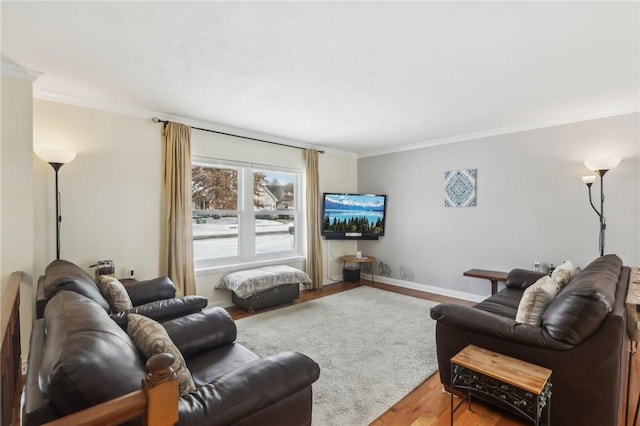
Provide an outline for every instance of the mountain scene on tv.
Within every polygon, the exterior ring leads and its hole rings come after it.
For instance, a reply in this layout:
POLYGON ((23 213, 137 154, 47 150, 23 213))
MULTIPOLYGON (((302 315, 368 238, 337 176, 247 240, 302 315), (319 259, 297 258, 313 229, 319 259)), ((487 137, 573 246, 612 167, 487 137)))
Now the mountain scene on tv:
POLYGON ((369 232, 382 233, 384 230, 384 209, 385 197, 373 195, 355 195, 325 194, 324 207, 324 219, 323 229, 326 231, 369 232))

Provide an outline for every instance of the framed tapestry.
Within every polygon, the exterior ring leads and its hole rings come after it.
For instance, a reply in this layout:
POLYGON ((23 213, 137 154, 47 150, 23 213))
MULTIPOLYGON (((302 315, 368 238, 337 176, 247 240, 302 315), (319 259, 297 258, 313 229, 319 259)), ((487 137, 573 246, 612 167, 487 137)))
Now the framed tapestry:
POLYGON ((445 207, 471 207, 476 206, 476 183, 477 169, 463 169, 459 170, 445 171, 445 207))

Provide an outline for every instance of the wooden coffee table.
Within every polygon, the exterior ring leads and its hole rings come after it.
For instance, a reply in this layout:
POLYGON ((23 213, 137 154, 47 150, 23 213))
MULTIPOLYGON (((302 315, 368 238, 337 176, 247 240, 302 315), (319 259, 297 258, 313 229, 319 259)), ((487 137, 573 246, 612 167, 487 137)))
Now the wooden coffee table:
POLYGON ((537 426, 541 425, 543 413, 546 406, 546 426, 550 425, 551 382, 550 378, 552 371, 543 367, 472 345, 468 345, 451 359, 451 424, 452 426, 454 413, 466 399, 470 411, 472 396, 476 396, 488 402, 506 409, 531 421, 537 426), (454 389, 465 391, 466 395, 454 409, 454 389))

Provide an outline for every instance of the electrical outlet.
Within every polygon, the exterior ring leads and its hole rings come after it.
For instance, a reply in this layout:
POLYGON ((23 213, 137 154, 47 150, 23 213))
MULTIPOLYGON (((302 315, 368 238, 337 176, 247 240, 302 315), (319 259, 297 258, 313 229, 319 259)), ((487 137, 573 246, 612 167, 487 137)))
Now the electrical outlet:
POLYGON ((134 278, 134 269, 132 268, 128 268, 127 271, 127 278, 134 278))

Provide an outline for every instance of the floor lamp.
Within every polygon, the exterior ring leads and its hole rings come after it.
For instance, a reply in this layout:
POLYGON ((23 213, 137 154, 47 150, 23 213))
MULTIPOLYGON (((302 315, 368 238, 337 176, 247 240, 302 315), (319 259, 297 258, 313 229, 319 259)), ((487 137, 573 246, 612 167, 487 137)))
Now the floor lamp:
POLYGON ((56 209, 55 217, 56 227, 56 259, 60 259, 60 227, 62 219, 61 214, 60 195, 58 181, 58 172, 63 165, 69 163, 76 157, 76 153, 72 151, 59 149, 42 149, 36 151, 36 154, 43 160, 49 163, 55 172, 55 187, 56 209))
POLYGON ((620 163, 621 159, 617 158, 602 158, 600 159, 584 161, 585 166, 599 175, 600 179, 600 211, 595 207, 592 200, 591 187, 596 180, 596 176, 583 176, 582 181, 587 185, 589 194, 589 200, 593 209, 599 217, 600 230, 599 233, 599 244, 600 256, 604 256, 606 221, 604 215, 604 202, 603 179, 605 174, 610 170, 616 167, 620 163))

